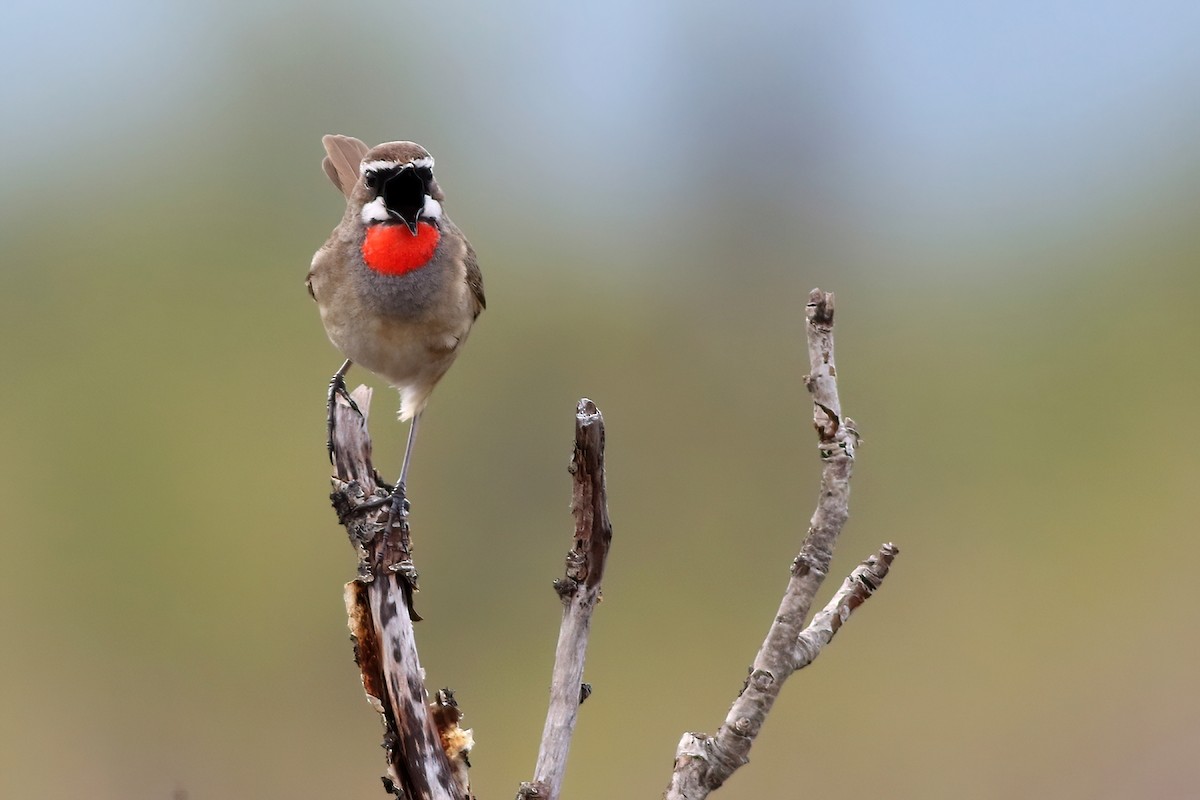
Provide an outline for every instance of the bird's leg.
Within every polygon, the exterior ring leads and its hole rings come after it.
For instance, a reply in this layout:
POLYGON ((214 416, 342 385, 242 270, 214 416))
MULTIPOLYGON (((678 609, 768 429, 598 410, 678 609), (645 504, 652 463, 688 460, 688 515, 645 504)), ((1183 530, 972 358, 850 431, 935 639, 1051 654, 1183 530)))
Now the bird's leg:
POLYGON ((410 425, 406 446, 399 479, 396 486, 398 491, 403 493, 406 482, 409 466, 421 414, 419 413, 414 416, 410 425))
POLYGON ((406 484, 409 466, 421 414, 419 413, 413 417, 408 434, 404 456, 399 477, 389 497, 390 505, 388 520, 389 528, 398 527, 407 516, 411 506, 406 496, 406 484))
POLYGON ((406 497, 406 483, 408 471, 420 417, 419 412, 411 422, 403 460, 399 478, 387 497, 378 497, 359 506, 358 511, 364 511, 379 508, 385 505, 389 505, 388 523, 389 528, 399 527, 403 520, 407 516, 411 506, 406 497))
POLYGON ((327 397, 327 450, 331 463, 333 462, 335 412, 335 400, 338 395, 342 396, 356 413, 362 414, 355 402, 348 393, 344 377, 353 363, 348 358, 337 371, 329 382, 327 397))

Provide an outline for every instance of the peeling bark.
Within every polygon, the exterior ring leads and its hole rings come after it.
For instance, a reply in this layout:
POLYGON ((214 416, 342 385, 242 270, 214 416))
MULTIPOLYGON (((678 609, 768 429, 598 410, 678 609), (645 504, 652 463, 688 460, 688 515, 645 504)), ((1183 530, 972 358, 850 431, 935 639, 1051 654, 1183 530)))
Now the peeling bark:
POLYGON ((791 564, 791 575, 773 622, 754 660, 749 677, 715 735, 685 732, 677 748, 674 770, 664 797, 668 800, 702 800, 748 761, 749 751, 788 676, 812 662, 853 611, 878 588, 898 550, 888 543, 853 572, 828 606, 805 625, 814 597, 828 573, 837 539, 848 517, 850 481, 859 437, 852 420, 842 415, 833 342, 834 309, 833 294, 813 289, 806 307, 808 351, 811 371, 804 381, 812 396, 813 417, 823 469, 817 505, 798 554, 791 564))

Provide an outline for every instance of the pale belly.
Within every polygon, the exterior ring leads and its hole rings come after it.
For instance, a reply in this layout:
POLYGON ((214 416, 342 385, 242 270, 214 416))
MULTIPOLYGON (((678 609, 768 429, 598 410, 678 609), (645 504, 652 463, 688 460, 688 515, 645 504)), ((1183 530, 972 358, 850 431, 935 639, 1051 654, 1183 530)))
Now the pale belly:
POLYGON ((383 378, 400 391, 402 400, 401 418, 410 418, 422 410, 434 386, 450 367, 470 327, 461 325, 457 332, 428 321, 416 322, 363 315, 346 315, 331 313, 323 309, 322 317, 329 339, 349 360, 383 378))

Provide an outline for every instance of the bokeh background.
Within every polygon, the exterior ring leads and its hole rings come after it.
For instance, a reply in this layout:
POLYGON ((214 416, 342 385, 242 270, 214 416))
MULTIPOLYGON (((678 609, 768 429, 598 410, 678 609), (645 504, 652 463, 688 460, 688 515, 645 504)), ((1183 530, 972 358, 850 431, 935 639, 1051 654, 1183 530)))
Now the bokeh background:
MULTIPOLYGON (((790 681, 747 765, 719 796, 953 798, 1194 796, 1200 781, 1200 643, 1196 578, 1200 212, 1200 5, 1187 2, 826 3, 236 2, 9 0, 0 9, 0 342, 4 379, 0 473, 0 796, 7 798, 382 798, 378 723, 362 697, 345 629, 341 590, 356 562, 328 506, 323 434, 324 385, 339 361, 302 286, 309 259, 343 211, 319 167, 322 133, 420 140, 435 154, 448 208, 480 252, 490 306, 427 412, 412 474, 422 656, 433 686, 454 686, 477 736, 473 784, 480 798, 510 797, 533 769, 559 617, 551 586, 568 543, 569 453, 575 400, 586 394, 606 413, 615 544, 585 676, 596 689, 582 713, 565 791, 573 799, 659 796, 681 732, 718 726, 769 623, 814 502, 819 468, 804 390, 803 300, 813 285, 837 291, 843 403, 864 434, 851 511, 828 588, 886 539, 903 550, 889 581, 814 665, 790 681)), ((395 474, 404 437, 391 392, 379 387, 373 426, 381 468, 395 474)))

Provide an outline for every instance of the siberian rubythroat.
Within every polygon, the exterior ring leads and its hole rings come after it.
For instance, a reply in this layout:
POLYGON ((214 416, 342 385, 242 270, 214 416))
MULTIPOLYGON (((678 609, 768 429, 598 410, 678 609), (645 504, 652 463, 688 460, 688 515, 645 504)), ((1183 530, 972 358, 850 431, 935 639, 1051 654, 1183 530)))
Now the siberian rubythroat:
POLYGON ((451 366, 485 304, 482 278, 473 248, 443 210, 444 195, 433 175, 434 158, 420 145, 407 141, 383 143, 371 149, 356 138, 330 134, 322 139, 325 148, 324 171, 347 200, 344 217, 314 256, 307 278, 307 288, 318 305, 328 337, 347 359, 329 383, 329 445, 332 454, 333 405, 335 394, 345 393, 344 374, 356 362, 389 382, 400 392, 400 420, 411 420, 403 465, 392 497, 402 499, 418 423, 432 390, 451 366))

